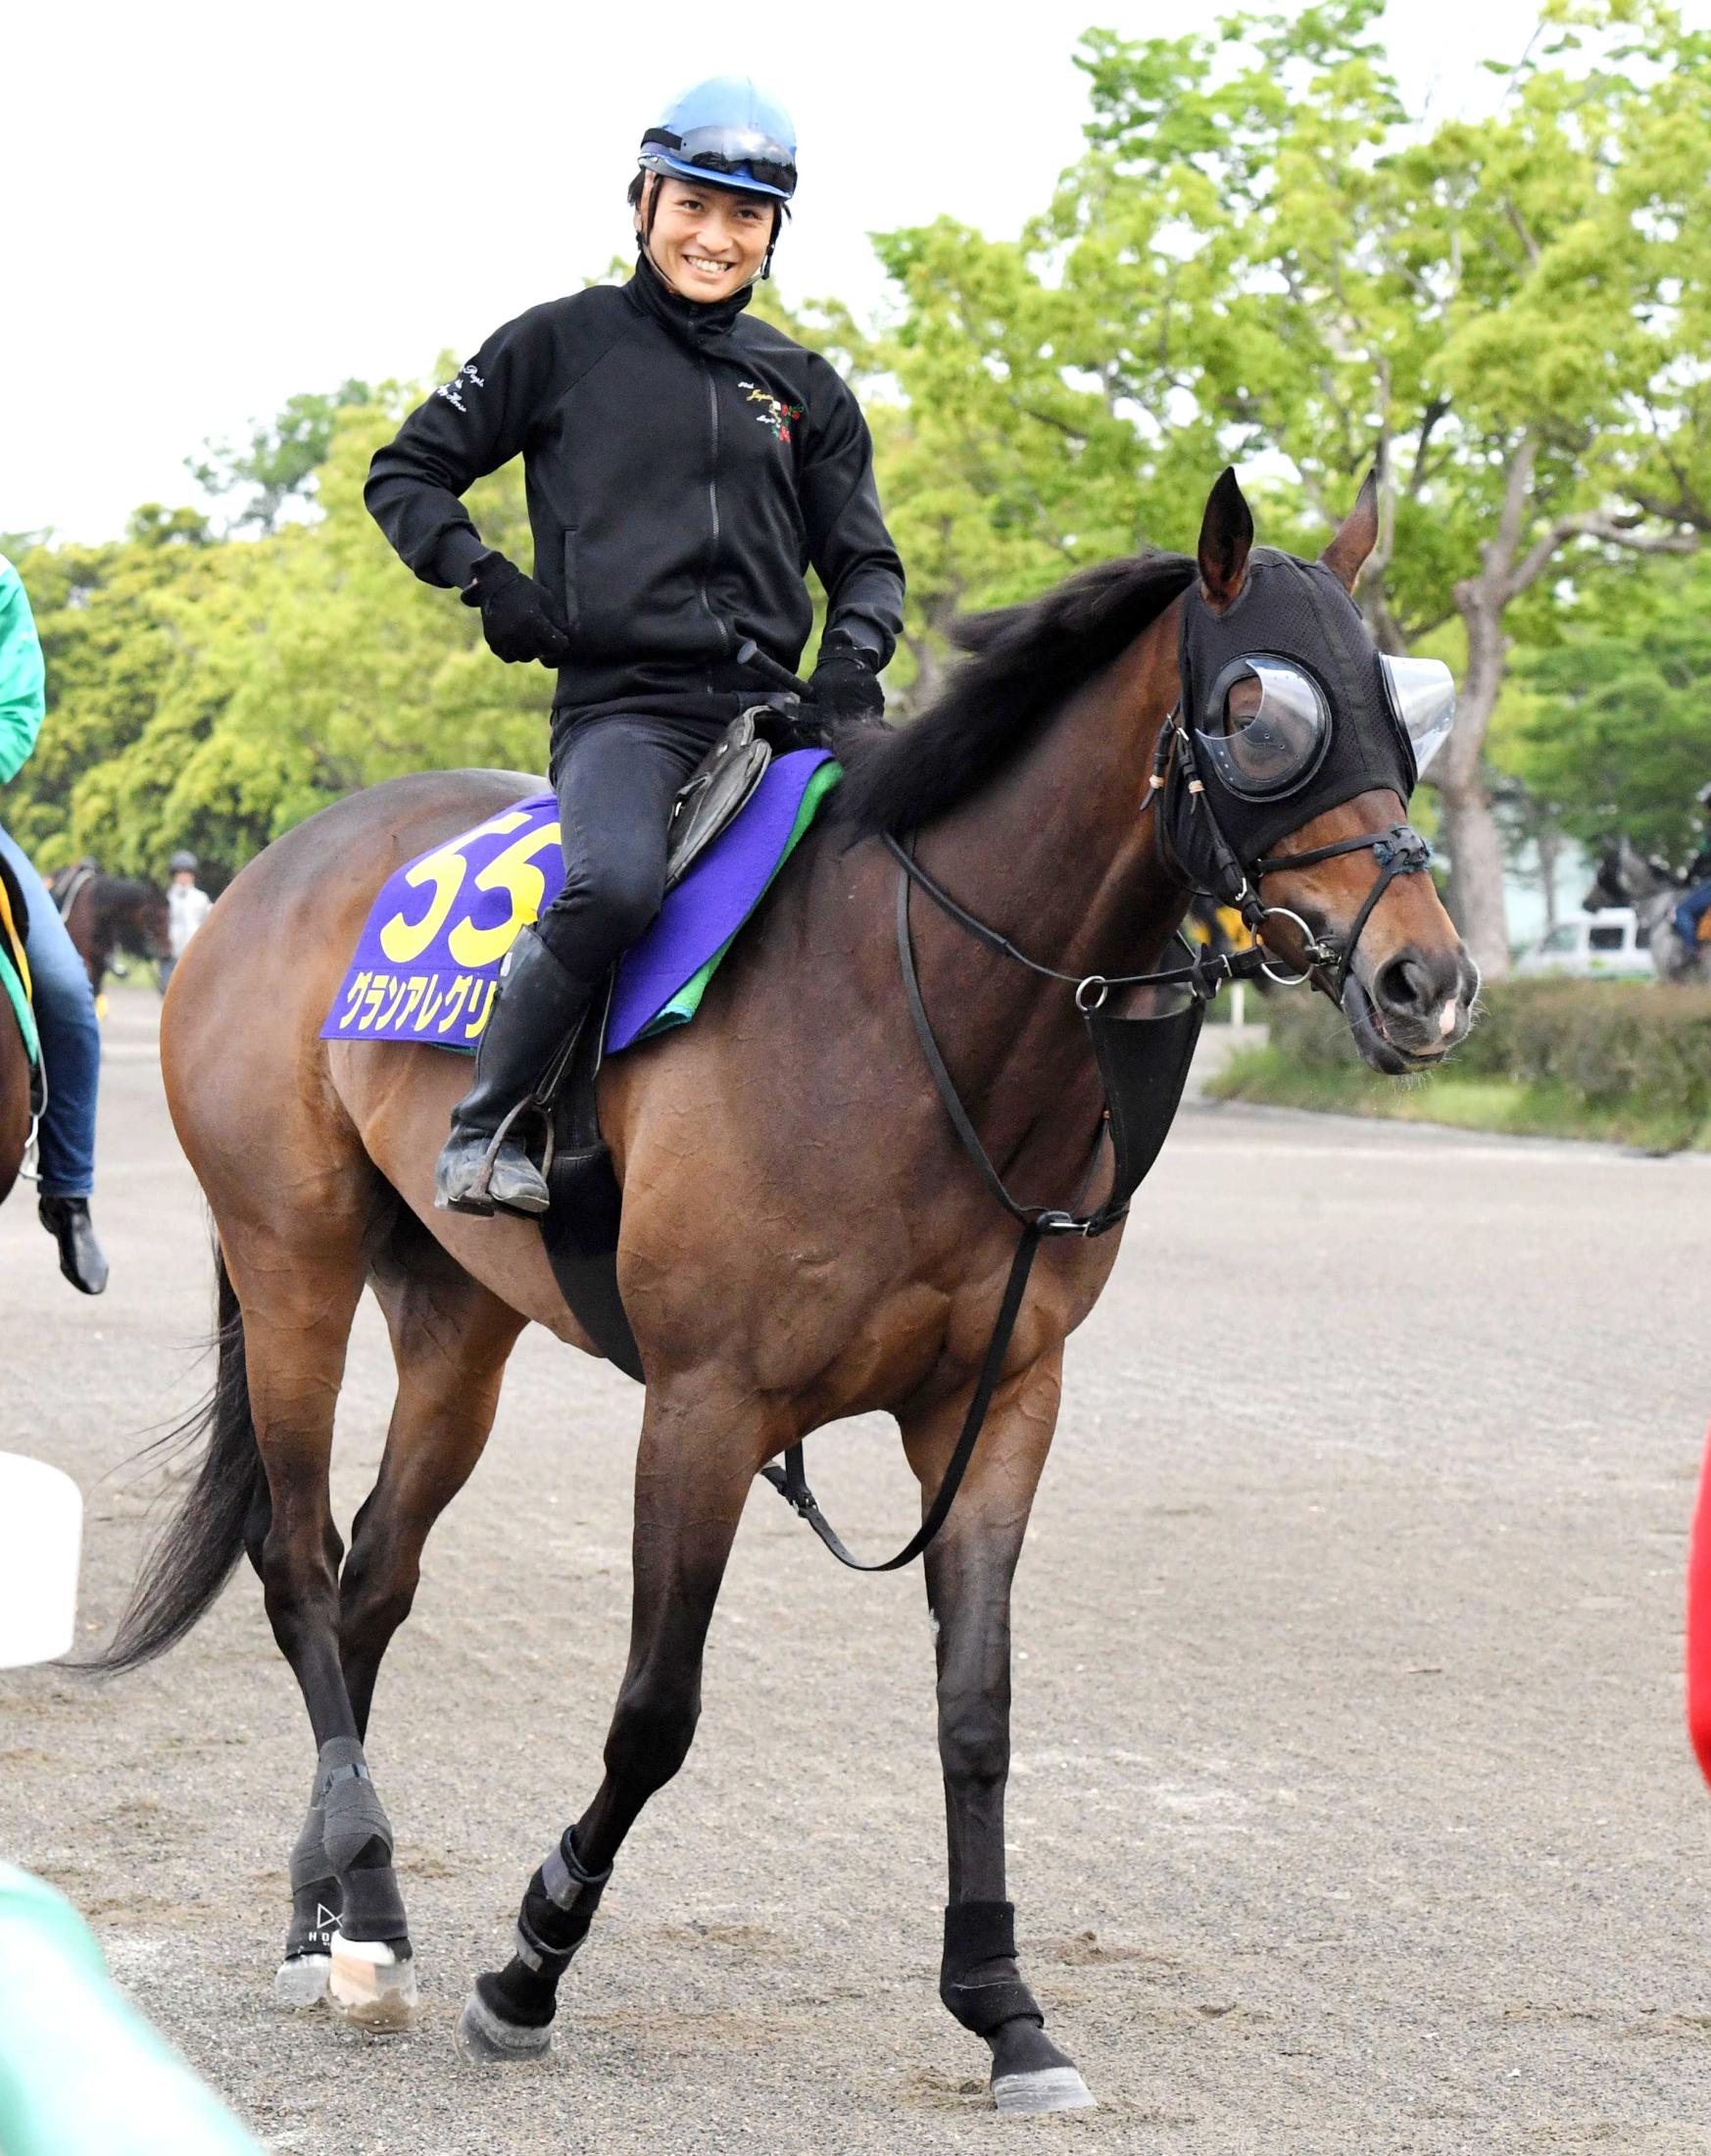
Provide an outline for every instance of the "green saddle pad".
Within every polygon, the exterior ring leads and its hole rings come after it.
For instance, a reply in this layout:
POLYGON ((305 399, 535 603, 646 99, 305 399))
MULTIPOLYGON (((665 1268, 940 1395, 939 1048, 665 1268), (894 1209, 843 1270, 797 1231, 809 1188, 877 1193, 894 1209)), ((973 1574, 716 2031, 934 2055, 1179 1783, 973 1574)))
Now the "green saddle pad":
POLYGON ((0 983, 11 1005, 26 1047, 32 1067, 40 1067, 40 1043, 33 1009, 10 952, 0 937, 0 983))

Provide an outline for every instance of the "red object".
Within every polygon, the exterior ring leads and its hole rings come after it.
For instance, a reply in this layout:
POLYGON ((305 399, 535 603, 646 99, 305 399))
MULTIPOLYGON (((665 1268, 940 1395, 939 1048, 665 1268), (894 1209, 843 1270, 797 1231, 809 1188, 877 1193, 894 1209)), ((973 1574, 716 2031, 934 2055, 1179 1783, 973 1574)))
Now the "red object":
POLYGON ((1687 1709, 1689 1736, 1702 1772, 1711 1783, 1711 1442, 1708 1438, 1689 1544, 1687 1585, 1686 1662, 1687 1709))

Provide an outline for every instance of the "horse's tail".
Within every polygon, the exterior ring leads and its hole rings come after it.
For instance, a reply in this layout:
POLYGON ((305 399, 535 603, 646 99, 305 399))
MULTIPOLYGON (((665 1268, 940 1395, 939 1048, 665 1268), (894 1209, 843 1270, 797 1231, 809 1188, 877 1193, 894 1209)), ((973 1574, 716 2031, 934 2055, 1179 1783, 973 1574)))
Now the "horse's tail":
POLYGON ((207 1443, 196 1477, 184 1500, 149 1553, 111 1645, 89 1667, 110 1673, 132 1668, 167 1651, 193 1628, 219 1595, 251 1536, 266 1523, 268 1488, 253 1422, 246 1372, 242 1312, 217 1241, 217 1372, 209 1395, 191 1414, 148 1448, 143 1457, 169 1456, 205 1437, 207 1443))

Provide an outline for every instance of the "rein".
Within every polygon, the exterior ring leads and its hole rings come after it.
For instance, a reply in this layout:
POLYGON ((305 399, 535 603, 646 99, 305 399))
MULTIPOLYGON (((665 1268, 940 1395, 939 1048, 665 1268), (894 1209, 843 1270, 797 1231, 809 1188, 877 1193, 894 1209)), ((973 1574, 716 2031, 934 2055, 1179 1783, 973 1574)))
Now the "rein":
MULTIPOLYGON (((1405 822, 1295 855, 1262 858, 1247 870, 1231 848, 1208 802, 1178 706, 1163 727, 1142 814, 1154 808, 1174 771, 1203 814, 1218 872, 1211 894, 1238 908, 1255 941, 1247 953, 1199 954, 1187 964, 1123 975, 1072 974, 1036 959, 952 898, 891 832, 881 836, 899 865, 896 928, 900 968, 912 1025, 946 1113, 987 1190, 1023 1230, 959 1434, 938 1491, 913 1536, 885 1561, 860 1561, 850 1551, 819 1506, 807 1480, 802 1440, 759 1471, 845 1567, 869 1574, 897 1570, 926 1551, 944 1525, 970 1462, 997 1389, 1040 1245, 1049 1236, 1100 1237, 1124 1220, 1172 1125, 1206 1005, 1225 983, 1266 975, 1288 986, 1315 978, 1340 1004, 1360 937, 1380 900, 1395 877, 1424 870, 1432 857, 1428 843, 1405 822), (1106 1095, 1080 1198, 1068 1208, 1023 1204, 1010 1193, 973 1125, 941 1052, 921 992, 909 922, 909 900, 916 885, 950 920, 986 948, 1041 977, 1071 987, 1106 1095), (1378 872, 1342 948, 1320 937, 1293 909, 1265 905, 1254 886, 1265 876, 1364 850, 1373 851, 1378 872), (1186 989, 1189 1001, 1180 1012, 1163 1018, 1113 1018, 1106 1009, 1111 989, 1186 989), (1293 920, 1301 934, 1305 970, 1293 976, 1275 973, 1262 940, 1265 923, 1275 916, 1293 920), (1104 1200, 1089 1213, 1077 1210, 1097 1169, 1100 1140, 1108 1129, 1113 1149, 1111 1185, 1104 1200)), ((1192 885, 1159 826, 1159 848, 1192 885)))

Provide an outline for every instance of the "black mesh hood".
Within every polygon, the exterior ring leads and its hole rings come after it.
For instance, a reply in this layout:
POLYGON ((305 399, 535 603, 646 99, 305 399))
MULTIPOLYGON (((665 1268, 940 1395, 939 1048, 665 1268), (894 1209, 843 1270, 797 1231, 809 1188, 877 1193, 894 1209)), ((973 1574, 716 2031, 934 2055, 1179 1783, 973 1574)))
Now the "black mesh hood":
POLYGON ((1212 688, 1228 663, 1261 653, 1291 660, 1319 682, 1331 709, 1330 744, 1316 768, 1296 791, 1260 803, 1236 796, 1200 760, 1208 805, 1237 858, 1248 868, 1278 842, 1326 810, 1368 791, 1390 788, 1406 805, 1416 779, 1412 751, 1392 714, 1376 645, 1347 593, 1330 568, 1267 548, 1253 549, 1242 594, 1222 615, 1215 614, 1195 587, 1184 600, 1179 639, 1183 725, 1189 730, 1216 731, 1222 717, 1207 707, 1212 688))

